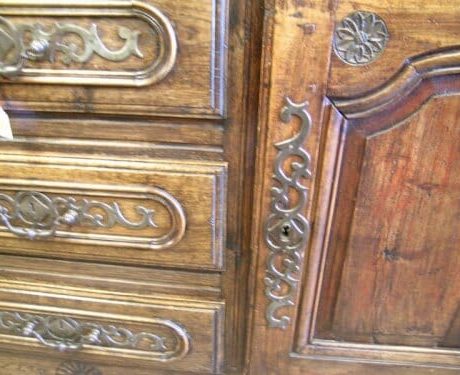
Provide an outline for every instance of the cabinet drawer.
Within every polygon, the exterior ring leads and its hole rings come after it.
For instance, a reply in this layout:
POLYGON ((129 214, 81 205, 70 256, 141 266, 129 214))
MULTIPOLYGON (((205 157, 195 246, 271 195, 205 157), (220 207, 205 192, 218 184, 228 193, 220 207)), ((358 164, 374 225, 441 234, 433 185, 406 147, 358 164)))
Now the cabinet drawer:
POLYGON ((176 1, 160 0, 127 1, 123 0, 65 0, 58 2, 54 0, 5 0, 0 4, 0 75, 2 87, 2 98, 7 109, 44 111, 145 114, 164 114, 185 117, 221 117, 223 113, 225 65, 224 48, 227 30, 225 0, 176 1))
POLYGON ((225 164, 206 162, 110 160, 74 157, 27 155, 1 154, 0 183, 0 247, 3 252, 85 260, 95 260, 125 264, 175 266, 197 269, 222 269, 225 226, 225 164))
POLYGON ((2 284, 0 291, 0 352, 11 351, 10 366, 14 366, 16 359, 15 354, 27 353, 30 357, 46 359, 41 366, 46 373, 81 374, 84 368, 94 368, 97 374, 111 374, 105 366, 125 367, 128 374, 131 366, 141 373, 151 373, 156 370, 174 370, 201 373, 220 373, 222 361, 222 342, 223 304, 210 302, 185 302, 147 299, 142 302, 123 300, 104 299, 94 293, 82 293, 78 295, 62 295, 51 293, 44 289, 31 290, 10 288, 2 284), (78 373, 78 366, 83 366, 78 373))

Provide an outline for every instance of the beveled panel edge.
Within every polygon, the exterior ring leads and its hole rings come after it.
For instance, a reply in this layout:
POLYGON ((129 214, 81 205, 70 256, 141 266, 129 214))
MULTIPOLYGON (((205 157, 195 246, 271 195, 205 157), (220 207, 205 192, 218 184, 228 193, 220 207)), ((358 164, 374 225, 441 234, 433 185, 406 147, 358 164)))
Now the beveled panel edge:
POLYGON ((220 301, 222 297, 222 273, 199 273, 180 269, 174 270, 124 265, 113 265, 66 260, 26 257, 15 255, 2 254, 0 258, 0 276, 1 284, 24 289, 45 288, 52 288, 53 292, 58 293, 73 290, 78 293, 88 290, 111 299, 122 299, 128 296, 133 300, 137 298, 157 300, 167 300, 176 303, 199 301, 220 301))
POLYGON ((227 197, 227 170, 226 168, 215 174, 213 180, 214 180, 212 206, 212 216, 210 219, 212 234, 211 236, 212 240, 211 248, 212 248, 214 264, 222 270, 225 266, 226 237, 227 197))
POLYGON ((431 348, 422 349, 418 347, 365 344, 358 344, 346 342, 338 342, 330 340, 314 340, 313 342, 303 347, 301 351, 291 353, 290 356, 294 358, 305 359, 360 363, 418 367, 422 368, 445 369, 460 369, 460 350, 455 350, 431 348))
POLYGON ((160 11, 152 5, 136 0, 125 0, 117 1, 113 0, 95 1, 91 2, 87 1, 63 0, 63 2, 57 2, 53 0, 44 0, 39 2, 27 0, 19 2, 12 0, 3 1, 0 10, 0 15, 18 16, 22 15, 35 16, 62 16, 101 15, 102 10, 107 7, 107 17, 133 16, 143 19, 154 29, 160 28, 158 35, 163 41, 159 61, 144 71, 131 73, 127 72, 81 70, 69 69, 63 70, 22 68, 22 74, 12 80, 2 80, 3 82, 74 85, 139 87, 153 84, 165 78, 175 65, 177 58, 178 46, 174 29, 170 20, 160 11), (68 13, 71 8, 77 9, 77 12, 68 13))
POLYGON ((28 164, 73 166, 104 168, 120 168, 132 170, 144 170, 149 171, 154 170, 160 173, 169 172, 178 172, 186 174, 203 174, 210 175, 226 173, 228 167, 228 163, 224 161, 198 160, 193 160, 166 158, 150 158, 146 159, 137 157, 119 156, 95 155, 79 153, 75 153, 71 154, 60 151, 54 152, 39 152, 27 150, 19 150, 14 149, 4 150, 0 153, 0 161, 5 162, 21 164, 28 164))
POLYGON ((228 25, 229 0, 212 0, 213 6, 212 28, 213 32, 212 37, 212 46, 213 54, 211 62, 210 71, 211 100, 210 105, 213 115, 219 118, 225 118, 227 113, 227 82, 228 62, 228 35, 229 23, 228 25))
POLYGON ((321 155, 322 164, 319 174, 319 191, 315 200, 322 203, 318 207, 312 219, 315 223, 315 227, 311 234, 311 244, 306 262, 306 271, 301 286, 303 293, 295 327, 296 333, 294 343, 288 357, 303 360, 312 360, 384 365, 405 366, 438 369, 460 369, 460 349, 442 348, 427 348, 411 346, 385 345, 345 342, 316 338, 315 334, 318 315, 319 296, 324 275, 324 264, 330 239, 329 235, 335 209, 336 201, 339 190, 340 168, 343 158, 346 134, 346 128, 350 123, 332 102, 328 102, 324 118, 326 131, 325 140, 321 155))
POLYGON ((438 77, 460 73, 460 47, 453 47, 455 48, 443 49, 429 52, 422 55, 413 57, 408 59, 400 71, 382 86, 357 97, 353 98, 330 98, 334 105, 349 119, 356 119, 368 117, 384 111, 396 102, 410 95, 425 80, 438 77))

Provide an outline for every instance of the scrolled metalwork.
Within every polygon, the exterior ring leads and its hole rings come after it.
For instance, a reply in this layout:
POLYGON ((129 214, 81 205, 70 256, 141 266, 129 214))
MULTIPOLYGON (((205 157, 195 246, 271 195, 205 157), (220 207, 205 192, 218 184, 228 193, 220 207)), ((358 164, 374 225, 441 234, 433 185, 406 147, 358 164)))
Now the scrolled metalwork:
POLYGON ((140 352, 151 353, 156 360, 165 361, 181 358, 189 352, 190 346, 190 339, 187 332, 178 324, 172 321, 158 319, 156 324, 162 327, 162 332, 166 328, 170 333, 157 334, 150 332, 134 332, 129 329, 112 325, 105 325, 98 323, 81 321, 70 317, 54 316, 46 316, 20 312, 0 311, 0 333, 9 335, 33 338, 44 346, 61 352, 82 350, 86 347, 99 347, 125 349, 140 352))
MULTIPOLYGON (((70 226, 79 226, 97 228, 112 228, 118 225, 131 230, 139 230, 159 227, 155 220, 155 210, 141 206, 135 206, 135 211, 138 216, 138 221, 129 220, 124 214, 118 202, 107 202, 85 199, 79 199, 69 196, 49 196, 41 192, 33 191, 22 191, 11 195, 0 193, 0 223, 16 236, 27 238, 31 240, 49 238, 55 236, 59 228, 66 228, 70 226)), ((149 239, 149 248, 163 248, 171 246, 181 239, 185 230, 185 216, 181 206, 173 197, 159 189, 155 189, 156 194, 151 196, 151 200, 158 202, 168 211, 171 219, 171 227, 162 234, 149 239)))
POLYGON ((266 309, 266 318, 270 327, 287 328, 291 320, 289 316, 278 311, 284 307, 293 306, 298 288, 300 267, 309 236, 310 230, 310 224, 304 215, 308 200, 308 188, 303 185, 303 180, 311 178, 311 157, 304 145, 309 134, 312 124, 307 102, 298 104, 294 103, 291 99, 286 98, 286 105, 281 112, 281 119, 283 123, 290 124, 293 116, 300 118, 300 127, 298 133, 291 138, 275 144, 278 151, 274 165, 271 211, 265 225, 265 238, 269 251, 266 267, 265 287, 265 294, 268 299, 268 305, 266 309))
POLYGON ((348 15, 336 26, 333 43, 334 51, 338 58, 344 62, 351 65, 364 65, 372 62, 379 57, 384 50, 389 39, 389 33, 386 25, 383 19, 376 14, 369 12, 358 11, 348 15))

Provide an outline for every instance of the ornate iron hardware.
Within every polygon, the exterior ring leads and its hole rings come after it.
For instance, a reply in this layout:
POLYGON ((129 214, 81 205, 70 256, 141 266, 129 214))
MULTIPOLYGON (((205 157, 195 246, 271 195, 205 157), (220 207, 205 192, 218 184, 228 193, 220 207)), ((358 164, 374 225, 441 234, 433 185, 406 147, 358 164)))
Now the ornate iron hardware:
MULTIPOLYGON (((116 224, 128 229, 137 230, 149 228, 158 228, 155 219, 155 210, 136 205, 135 211, 139 218, 137 222, 132 221, 126 218, 117 202, 107 203, 99 201, 69 197, 52 197, 40 192, 26 191, 10 195, 0 193, 0 223, 16 236, 32 239, 45 239, 55 236, 59 227, 82 226, 97 228, 113 228, 116 224)), ((150 198, 160 203, 167 209, 172 220, 171 226, 167 233, 150 239, 148 244, 152 248, 165 248, 178 242, 182 237, 185 230, 185 217, 182 207, 173 197, 159 189, 155 189, 156 194, 150 198)))
POLYGON ((303 148, 310 131, 311 125, 311 118, 308 109, 308 102, 297 104, 290 99, 286 97, 286 106, 282 109, 281 120, 287 124, 291 122, 293 116, 300 118, 301 122, 299 132, 290 139, 274 144, 279 151, 275 160, 272 193, 271 212, 266 222, 265 229, 265 239, 270 252, 267 261, 265 283, 266 287, 265 294, 269 301, 266 310, 266 318, 270 327, 286 328, 290 322, 290 317, 286 315, 277 316, 279 309, 294 305, 299 282, 299 270, 310 233, 310 224, 303 213, 308 201, 308 189, 302 185, 302 180, 311 177, 310 165, 312 156, 303 148))
POLYGON ((9 335, 33 338, 46 347, 60 351, 75 351, 82 350, 86 347, 120 348, 152 354, 153 358, 160 361, 166 361, 181 358, 190 351, 190 339, 186 331, 178 324, 172 321, 158 319, 155 324, 167 329, 171 334, 157 334, 149 332, 142 332, 136 333, 126 328, 89 322, 84 322, 69 317, 51 316, 44 316, 26 313, 16 312, 0 311, 0 333, 9 335))

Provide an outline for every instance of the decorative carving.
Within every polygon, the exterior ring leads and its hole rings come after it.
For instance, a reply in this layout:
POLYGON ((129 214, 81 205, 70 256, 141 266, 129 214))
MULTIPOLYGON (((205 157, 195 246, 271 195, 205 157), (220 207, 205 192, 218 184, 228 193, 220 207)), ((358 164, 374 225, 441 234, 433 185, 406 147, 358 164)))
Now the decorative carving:
POLYGON ((162 361, 175 359, 182 357, 188 353, 190 346, 188 334, 181 326, 174 322, 166 320, 158 320, 156 324, 171 331, 171 335, 144 332, 136 333, 126 328, 89 322, 84 322, 68 317, 34 315, 27 313, 0 311, 0 332, 11 335, 34 338, 44 346, 60 351, 74 351, 81 350, 88 346, 92 347, 119 348, 142 352, 154 353, 157 359, 162 361))
POLYGON ((101 371, 96 367, 92 365, 83 362, 77 361, 64 361, 57 367, 55 375, 103 375, 101 371))
POLYGON ((303 148, 311 127, 311 118, 307 110, 308 102, 297 104, 286 98, 286 104, 281 113, 281 120, 285 123, 290 123, 293 115, 301 119, 299 132, 290 139, 278 143, 274 146, 279 150, 274 165, 274 185, 272 191, 271 213, 268 218, 265 227, 265 239, 270 252, 268 257, 265 281, 266 286, 265 293, 269 301, 266 311, 266 318, 270 327, 286 328, 290 322, 290 317, 286 315, 279 315, 279 309, 293 305, 298 287, 300 266, 310 233, 310 225, 303 213, 308 201, 308 189, 302 185, 302 180, 311 177, 310 165, 312 156, 303 148))
POLYGON ((357 11, 349 15, 338 24, 335 31, 333 44, 335 53, 339 59, 348 64, 353 65, 364 65, 372 62, 379 57, 384 50, 389 39, 389 33, 384 20, 374 13, 357 11))
MULTIPOLYGON (((115 202, 109 203, 85 199, 78 199, 71 197, 51 197, 41 192, 25 191, 10 195, 0 193, 0 222, 13 234, 30 239, 40 239, 49 238, 56 235, 58 228, 62 226, 83 226, 95 228, 112 228, 116 225, 120 225, 125 228, 135 230, 158 227, 154 220, 155 210, 136 205, 135 210, 139 218, 136 222, 126 219, 119 204, 115 202)), ((185 225, 184 213, 179 203, 167 193, 157 189, 157 195, 151 198, 162 204, 168 211, 172 219, 171 229, 167 233, 155 238, 151 238, 149 244, 152 249, 161 246, 163 248, 175 243, 182 238, 185 225)))
MULTIPOLYGON (((133 56, 143 59, 138 43, 140 32, 120 25, 118 32, 120 38, 125 41, 124 46, 117 50, 110 50, 100 38, 97 25, 93 24, 87 29, 74 23, 55 23, 45 27, 39 22, 27 24, 15 23, 4 17, 0 17, 0 76, 12 78, 17 82, 49 83, 89 85, 141 86, 151 84, 165 77, 172 69, 176 61, 177 49, 176 35, 169 19, 153 6, 139 2, 128 2, 122 3, 114 0, 103 3, 86 4, 86 15, 99 17, 104 14, 109 18, 128 17, 145 21, 158 39, 156 57, 149 67, 139 70, 102 70, 98 68, 91 70, 85 69, 39 68, 25 63, 31 61, 55 63, 58 59, 65 64, 78 63, 85 64, 95 55, 112 62, 122 62, 133 56), (117 12, 107 12, 111 7, 116 8, 117 12), (81 43, 74 43, 75 38, 81 39, 81 43)), ((12 16, 57 17, 67 16, 72 17, 75 9, 80 9, 84 4, 75 0, 64 0, 58 8, 54 0, 43 0, 38 3, 31 1, 20 2, 18 6, 9 8, 7 13, 12 16)))
POLYGON ((115 62, 123 61, 133 55, 139 58, 144 58, 138 46, 139 31, 132 31, 125 27, 119 27, 119 37, 125 41, 125 45, 115 52, 107 48, 100 38, 96 24, 92 24, 89 30, 74 24, 65 24, 55 23, 50 31, 46 31, 42 25, 38 24, 31 25, 25 24, 14 25, 4 18, 0 16, 0 74, 10 77, 15 74, 20 74, 25 60, 56 62, 58 52, 62 53, 62 62, 69 65, 73 62, 82 63, 88 62, 94 53, 107 60, 115 62), (76 44, 65 40, 68 35, 78 35, 84 46, 80 49, 76 44), (11 53, 14 57, 14 61, 5 62, 11 53), (25 42, 26 35, 31 35, 31 41, 25 42), (11 70, 11 66, 16 67, 11 70))

